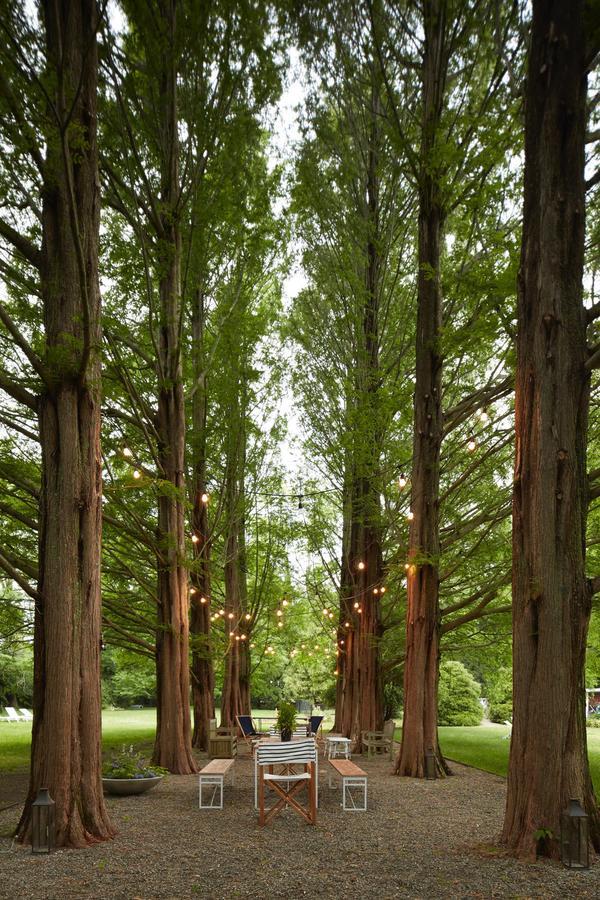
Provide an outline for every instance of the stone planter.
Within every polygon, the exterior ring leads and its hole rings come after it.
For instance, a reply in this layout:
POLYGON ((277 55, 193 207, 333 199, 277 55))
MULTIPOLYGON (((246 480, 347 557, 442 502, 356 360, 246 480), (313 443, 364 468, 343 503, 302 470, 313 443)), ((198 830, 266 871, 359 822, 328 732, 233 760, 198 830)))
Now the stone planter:
POLYGON ((130 795, 139 794, 147 791, 159 784, 163 777, 161 774, 157 776, 142 778, 115 778, 103 777, 102 781, 104 792, 113 795, 130 795))

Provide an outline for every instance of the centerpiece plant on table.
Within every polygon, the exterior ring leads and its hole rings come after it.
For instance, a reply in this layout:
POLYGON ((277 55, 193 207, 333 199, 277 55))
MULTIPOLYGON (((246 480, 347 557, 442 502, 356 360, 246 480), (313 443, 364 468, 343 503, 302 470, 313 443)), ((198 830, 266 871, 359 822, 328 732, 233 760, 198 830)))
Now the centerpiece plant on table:
POLYGON ((282 741, 290 741, 296 725, 297 714, 296 707, 290 702, 284 701, 279 705, 276 727, 280 732, 282 741))

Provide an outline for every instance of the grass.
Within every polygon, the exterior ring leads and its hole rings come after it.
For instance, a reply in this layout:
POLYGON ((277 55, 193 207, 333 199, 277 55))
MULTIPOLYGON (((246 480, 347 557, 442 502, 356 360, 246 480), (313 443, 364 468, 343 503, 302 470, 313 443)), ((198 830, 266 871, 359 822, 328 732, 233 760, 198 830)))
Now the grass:
MULTIPOLYGON (((508 729, 502 725, 488 725, 475 727, 440 727, 439 732, 442 751, 450 759, 502 776, 506 776, 508 764, 509 741, 504 739, 508 729)), ((105 753, 118 749, 123 745, 133 744, 142 749, 151 749, 155 731, 156 713, 154 709, 137 710, 103 710, 103 749, 105 753)), ((31 731, 31 723, 0 723, 0 772, 22 771, 28 768, 31 731)), ((596 792, 600 794, 600 729, 588 729, 587 733, 590 768, 596 792)), ((256 710, 252 714, 265 717, 274 716, 274 710, 256 710)), ((326 715, 325 728, 331 727, 331 717, 326 715)), ((398 728, 395 737, 399 741, 401 733, 398 728)))

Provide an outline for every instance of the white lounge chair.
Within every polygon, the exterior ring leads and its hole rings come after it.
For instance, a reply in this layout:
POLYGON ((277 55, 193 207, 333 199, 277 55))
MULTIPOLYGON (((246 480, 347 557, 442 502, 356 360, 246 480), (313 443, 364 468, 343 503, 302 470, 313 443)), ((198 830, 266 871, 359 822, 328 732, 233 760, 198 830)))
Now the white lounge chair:
POLYGON ((31 711, 23 708, 19 708, 19 711, 25 721, 33 721, 33 715, 31 711))
POLYGON ((23 717, 17 713, 15 709, 11 707, 5 707, 8 718, 7 721, 12 722, 17 722, 24 721, 23 717))

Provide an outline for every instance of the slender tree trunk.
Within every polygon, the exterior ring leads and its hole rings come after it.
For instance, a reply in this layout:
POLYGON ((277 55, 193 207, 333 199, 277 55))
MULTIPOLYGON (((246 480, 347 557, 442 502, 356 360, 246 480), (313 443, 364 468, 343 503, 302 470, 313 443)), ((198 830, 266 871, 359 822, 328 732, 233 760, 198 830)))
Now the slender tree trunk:
POLYGON ((214 673, 211 649, 210 630, 211 592, 210 565, 210 541, 208 517, 208 504, 201 499, 206 490, 206 435, 207 413, 207 384, 203 374, 205 362, 203 356, 204 322, 204 296, 199 290, 193 316, 194 382, 197 387, 193 402, 193 460, 194 482, 193 505, 193 531, 198 539, 195 548, 197 566, 192 577, 192 611, 190 624, 192 647, 192 686, 194 715, 193 746, 204 750, 208 750, 209 720, 214 717, 214 673))
POLYGON ((17 831, 21 842, 31 838, 31 804, 41 787, 47 787, 56 804, 56 846, 77 847, 111 838, 115 833, 105 809, 101 780, 101 703, 100 680, 101 610, 100 581, 101 519, 100 384, 100 297, 98 279, 99 196, 96 133, 97 69, 97 9, 94 1, 44 3, 48 67, 55 111, 65 125, 72 105, 72 118, 64 143, 53 113, 48 112, 52 127, 47 140, 44 186, 41 286, 46 340, 46 363, 54 379, 40 398, 39 417, 42 458, 39 547, 39 599, 36 603, 34 635, 34 711, 29 792, 17 831), (71 133, 78 140, 74 155, 66 144, 71 133))
POLYGON ((180 263, 181 241, 177 210, 179 196, 177 86, 175 38, 176 23, 175 0, 169 0, 162 14, 165 29, 161 89, 161 108, 163 112, 161 194, 161 215, 163 234, 160 257, 160 355, 157 429, 159 437, 160 477, 166 484, 160 491, 158 501, 158 621, 156 658, 157 670, 157 728, 153 761, 177 774, 187 774, 198 771, 192 755, 191 740, 189 657, 189 603, 187 570, 185 564, 185 487, 184 479, 185 413, 182 380, 180 327, 181 321, 180 263))
POLYGON ((586 86, 583 0, 534 0, 526 105, 526 143, 523 234, 518 290, 518 348, 515 411, 516 445, 513 503, 513 720, 503 841, 521 855, 559 854, 559 816, 571 797, 580 799, 590 818, 591 838, 596 850, 600 850, 600 820, 589 773, 585 726, 584 661, 591 597, 585 575, 586 485, 586 455, 589 394, 582 288, 584 243, 584 165, 586 86), (535 831, 541 828, 551 830, 552 838, 537 842, 535 831))
POLYGON ((356 368, 357 415, 351 473, 347 478, 351 500, 351 521, 345 535, 348 549, 343 558, 342 582, 343 600, 339 632, 344 635, 338 659, 343 658, 342 679, 337 698, 342 706, 336 713, 336 723, 341 732, 352 739, 355 753, 361 750, 362 731, 380 729, 383 723, 383 696, 380 666, 380 643, 382 634, 380 603, 383 572, 381 542, 380 486, 378 478, 381 438, 379 423, 379 331, 378 320, 380 279, 378 154, 380 141, 380 87, 378 77, 373 75, 371 99, 371 120, 366 178, 366 206, 364 213, 367 230, 365 281, 365 300, 361 318, 360 350, 356 368))
POLYGON ((448 771, 440 751, 437 733, 437 703, 439 668, 440 615, 439 606, 439 476, 442 433, 441 387, 442 373, 441 341, 442 309, 440 270, 443 212, 439 195, 438 174, 433 163, 443 102, 446 65, 446 0, 424 0, 425 46, 423 68, 423 113, 421 152, 422 166, 419 189, 418 250, 418 298, 414 411, 413 460, 411 480, 411 509, 413 518, 410 526, 407 581, 406 652, 404 674, 404 705, 402 743, 396 766, 396 774, 424 778, 426 751, 431 750, 436 754, 438 775, 448 771))
POLYGON ((248 633, 246 629, 247 592, 245 550, 244 484, 245 458, 245 400, 236 397, 236 412, 232 420, 238 424, 231 427, 228 467, 226 483, 228 529, 226 545, 225 584, 226 638, 230 641, 226 655, 221 704, 221 723, 225 726, 235 725, 236 716, 250 714, 250 663, 248 633))

